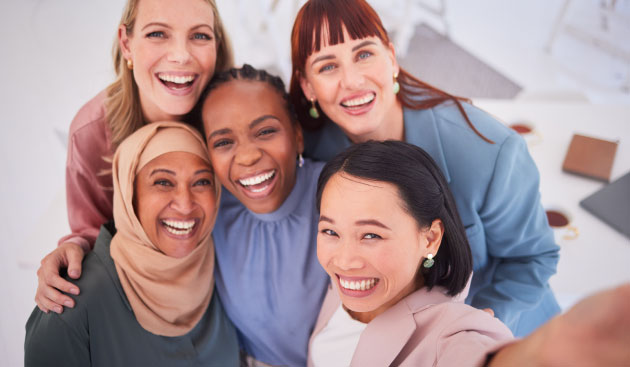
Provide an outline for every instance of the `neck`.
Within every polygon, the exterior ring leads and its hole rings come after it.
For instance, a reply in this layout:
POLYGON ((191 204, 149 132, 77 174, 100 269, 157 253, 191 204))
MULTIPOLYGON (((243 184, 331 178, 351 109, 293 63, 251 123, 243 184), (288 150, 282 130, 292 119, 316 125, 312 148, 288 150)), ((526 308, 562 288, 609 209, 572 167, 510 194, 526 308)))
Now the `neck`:
POLYGON ((387 118, 383 122, 376 130, 370 133, 359 136, 356 136, 346 133, 352 142, 357 143, 365 142, 371 140, 380 141, 391 140, 404 141, 404 117, 403 108, 401 102, 396 99, 396 100, 393 106, 387 114, 387 118))

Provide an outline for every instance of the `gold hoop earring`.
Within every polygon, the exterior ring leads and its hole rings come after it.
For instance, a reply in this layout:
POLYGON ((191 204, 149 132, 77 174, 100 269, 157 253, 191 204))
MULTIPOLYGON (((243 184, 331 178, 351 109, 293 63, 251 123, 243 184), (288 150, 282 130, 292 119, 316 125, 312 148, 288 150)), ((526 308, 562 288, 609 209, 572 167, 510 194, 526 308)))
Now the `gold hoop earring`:
POLYGON ((393 92, 394 94, 398 94, 400 90, 400 85, 398 81, 397 82, 398 73, 394 73, 393 78, 393 92))
POLYGON ((320 116, 315 104, 315 99, 311 97, 310 101, 312 105, 310 109, 309 108, 309 113, 312 118, 316 119, 320 116))
POLYGON ((127 67, 129 70, 133 70, 133 63, 132 59, 127 59, 127 67))

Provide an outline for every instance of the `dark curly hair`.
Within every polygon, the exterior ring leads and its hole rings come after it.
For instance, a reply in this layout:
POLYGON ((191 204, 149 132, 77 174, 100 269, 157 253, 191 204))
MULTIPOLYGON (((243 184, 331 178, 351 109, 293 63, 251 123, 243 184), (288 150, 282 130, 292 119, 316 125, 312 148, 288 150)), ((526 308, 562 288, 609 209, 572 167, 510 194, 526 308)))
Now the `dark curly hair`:
POLYGON ((216 73, 203 91, 196 106, 191 113, 190 120, 194 122, 194 126, 205 135, 203 124, 202 113, 203 105, 209 94, 215 89, 221 85, 231 81, 239 80, 258 81, 266 83, 273 87, 278 93, 283 100, 289 116, 294 124, 298 124, 297 116, 293 107, 289 100, 289 96, 286 90, 285 85, 281 78, 271 74, 264 70, 255 68, 249 64, 245 64, 240 68, 232 68, 222 72, 216 73))

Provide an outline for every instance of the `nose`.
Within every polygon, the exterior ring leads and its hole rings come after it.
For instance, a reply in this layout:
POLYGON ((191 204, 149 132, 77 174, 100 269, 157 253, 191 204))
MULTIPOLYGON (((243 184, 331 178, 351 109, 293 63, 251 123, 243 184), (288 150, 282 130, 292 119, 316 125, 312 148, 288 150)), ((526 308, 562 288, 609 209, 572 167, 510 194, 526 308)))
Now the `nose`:
POLYGON ((333 264, 338 268, 342 270, 355 270, 360 269, 364 266, 364 262, 357 248, 351 243, 346 242, 338 246, 333 256, 333 264))
POLYGON ((189 214, 193 211, 195 207, 195 203, 193 195, 191 191, 190 187, 185 187, 181 186, 176 189, 173 196, 171 203, 171 208, 177 211, 182 214, 189 214))
POLYGON ((173 37, 169 44, 169 48, 167 56, 167 61, 174 62, 180 64, 185 64, 191 59, 191 55, 188 46, 188 39, 181 37, 173 37))
POLYGON ((356 89, 362 86, 365 80, 363 73, 355 66, 353 65, 351 66, 347 66, 342 69, 342 74, 341 85, 348 89, 356 89))
POLYGON ((246 166, 250 166, 254 164, 259 161, 262 156, 262 151, 253 145, 249 144, 243 144, 238 147, 235 157, 235 162, 240 165, 246 166))

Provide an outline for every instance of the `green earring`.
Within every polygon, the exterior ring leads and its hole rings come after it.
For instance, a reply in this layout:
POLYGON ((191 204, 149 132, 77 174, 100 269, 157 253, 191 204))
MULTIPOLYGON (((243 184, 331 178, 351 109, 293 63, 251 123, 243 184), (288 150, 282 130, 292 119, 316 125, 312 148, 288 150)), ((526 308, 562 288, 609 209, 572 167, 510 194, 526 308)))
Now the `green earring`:
POLYGON ((398 94, 400 90, 400 85, 398 81, 397 80, 398 73, 395 73, 393 76, 393 82, 394 80, 393 87, 393 92, 394 94, 398 94))
POLYGON ((311 99, 310 101, 312 105, 309 111, 310 116, 315 119, 319 118, 319 113, 315 105, 315 99, 311 99))
POLYGON ((423 266, 425 268, 430 268, 434 265, 433 254, 428 253, 430 254, 427 255, 427 259, 424 261, 423 266))

